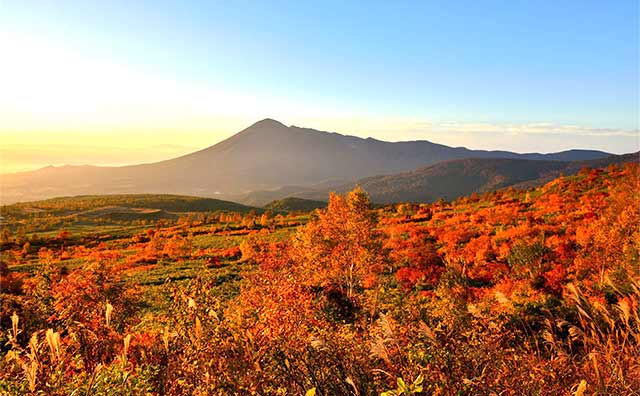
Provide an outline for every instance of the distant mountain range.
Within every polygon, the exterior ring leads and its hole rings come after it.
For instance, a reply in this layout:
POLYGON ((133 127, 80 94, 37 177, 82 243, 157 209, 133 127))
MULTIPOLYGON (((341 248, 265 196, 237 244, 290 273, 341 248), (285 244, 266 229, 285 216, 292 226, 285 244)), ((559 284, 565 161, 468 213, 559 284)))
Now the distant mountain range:
MULTIPOLYGON (((441 198, 450 200, 476 192, 480 193, 512 186, 525 188, 543 184, 562 175, 572 175, 578 173, 583 167, 594 168, 606 167, 611 164, 620 164, 640 161, 640 153, 622 155, 614 155, 604 158, 592 160, 564 162, 558 161, 541 161, 517 159, 495 159, 477 158, 445 161, 437 164, 402 173, 365 178, 357 181, 327 188, 313 189, 302 187, 297 191, 292 187, 271 192, 270 199, 276 199, 278 191, 287 196, 313 200, 326 200, 331 190, 342 194, 358 185, 368 192, 373 202, 378 203, 407 202, 431 202, 441 198)), ((256 206, 261 206, 266 196, 265 192, 258 191, 245 196, 242 200, 256 206)))
MULTIPOLYGON (((48 167, 34 171, 0 175, 0 203, 8 203, 74 195, 152 193, 196 195, 235 200, 248 204, 262 204, 307 190, 310 194, 332 187, 350 185, 355 180, 377 176, 360 182, 365 187, 369 185, 389 192, 383 195, 385 200, 404 195, 391 192, 395 190, 386 175, 410 172, 401 178, 408 181, 418 173, 428 172, 426 166, 457 159, 493 159, 530 160, 522 163, 522 169, 532 167, 527 175, 539 174, 533 169, 562 167, 561 162, 602 159, 611 155, 602 151, 584 150, 572 150, 549 154, 530 153, 522 154, 504 151, 471 150, 463 147, 450 147, 426 141, 386 142, 370 138, 366 139, 293 126, 288 127, 273 119, 264 119, 214 146, 181 157, 155 163, 118 167, 76 166, 48 167), (550 161, 561 161, 554 166, 550 161), (261 193, 265 197, 256 200, 261 193), (539 164, 534 161, 546 161, 539 164)), ((468 169, 460 174, 468 178, 460 181, 442 179, 442 182, 480 185, 475 173, 467 168, 477 166, 483 161, 472 161, 456 165, 468 169)), ((498 186, 505 183, 494 181, 485 183, 498 186)), ((440 190, 434 189, 428 194, 435 194, 440 190)), ((410 197, 427 196, 416 193, 410 197)), ((504 162, 508 169, 510 162, 504 162)), ((435 180, 435 174, 428 180, 435 180)))

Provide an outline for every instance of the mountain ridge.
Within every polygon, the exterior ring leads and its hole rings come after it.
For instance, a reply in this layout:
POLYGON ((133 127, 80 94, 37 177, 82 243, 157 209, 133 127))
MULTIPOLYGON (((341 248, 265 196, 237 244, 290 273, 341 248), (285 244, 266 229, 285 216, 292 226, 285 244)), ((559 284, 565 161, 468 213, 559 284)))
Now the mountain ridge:
POLYGON ((269 195, 264 192, 255 192, 244 197, 240 202, 247 202, 259 206, 263 204, 260 198, 267 197, 273 200, 291 197, 313 200, 326 201, 329 192, 345 193, 357 185, 365 189, 375 203, 383 204, 398 202, 431 202, 441 198, 449 200, 476 192, 480 193, 508 187, 527 188, 541 185, 561 175, 572 175, 578 173, 583 167, 600 168, 613 164, 621 164, 629 162, 640 162, 640 152, 621 155, 614 155, 600 159, 568 162, 502 158, 473 158, 449 160, 410 171, 391 175, 382 175, 364 178, 353 182, 322 189, 293 191, 293 187, 289 188, 290 195, 281 198, 274 194, 269 195))
POLYGON ((371 176, 398 173, 450 159, 498 157, 502 158, 553 159, 569 160, 603 158, 610 154, 595 150, 570 150, 551 154, 529 153, 522 154, 505 151, 472 150, 447 146, 425 140, 419 141, 390 142, 286 125, 268 118, 256 123, 228 138, 209 147, 178 157, 157 162, 116 167, 78 166, 46 167, 35 171, 1 175, 0 202, 7 203, 47 198, 60 195, 154 193, 198 195, 223 199, 257 190, 273 189, 288 185, 312 186, 332 180, 349 181, 371 176))

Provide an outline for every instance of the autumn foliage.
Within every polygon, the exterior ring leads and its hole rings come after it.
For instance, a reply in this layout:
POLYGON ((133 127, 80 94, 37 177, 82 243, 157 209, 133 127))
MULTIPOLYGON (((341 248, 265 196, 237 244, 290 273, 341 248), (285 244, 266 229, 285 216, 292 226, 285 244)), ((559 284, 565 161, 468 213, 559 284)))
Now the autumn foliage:
POLYGON ((365 280, 370 284, 372 278, 384 269, 384 258, 382 252, 382 239, 377 226, 376 214, 371 210, 368 196, 362 189, 356 188, 344 197, 334 194, 330 195, 327 210, 319 212, 294 239, 292 249, 293 260, 300 268, 302 280, 314 286, 337 289, 349 298, 353 298, 358 288, 362 287, 365 280))
POLYGON ((58 232, 31 236, 4 233, 0 277, 2 316, 0 394, 241 395, 381 395, 540 394, 545 395, 638 394, 640 379, 640 176, 637 164, 583 171, 528 190, 509 189, 461 198, 453 202, 411 203, 374 207, 359 187, 343 196, 332 193, 326 208, 302 215, 221 214, 187 218, 180 222, 118 229, 107 235, 58 232))

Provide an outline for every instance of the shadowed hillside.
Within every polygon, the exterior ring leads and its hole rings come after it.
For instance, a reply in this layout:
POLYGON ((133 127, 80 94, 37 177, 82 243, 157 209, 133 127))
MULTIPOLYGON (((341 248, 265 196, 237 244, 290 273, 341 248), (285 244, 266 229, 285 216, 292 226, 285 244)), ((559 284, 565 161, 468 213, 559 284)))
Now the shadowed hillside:
POLYGON ((305 190, 291 195, 302 198, 320 200, 326 200, 330 191, 334 190, 340 193, 347 191, 358 185, 368 191, 373 201, 377 203, 386 203, 407 201, 420 202, 432 202, 441 198, 449 200, 475 192, 481 193, 511 186, 524 188, 541 185, 563 174, 568 175, 576 174, 584 167, 594 168, 629 162, 638 162, 640 158, 639 153, 611 156, 606 158, 586 161, 563 162, 557 161, 537 161, 517 159, 483 159, 479 158, 447 161, 434 165, 417 169, 413 171, 390 175, 385 175, 361 179, 354 183, 349 183, 331 188, 318 189, 314 191, 305 190))

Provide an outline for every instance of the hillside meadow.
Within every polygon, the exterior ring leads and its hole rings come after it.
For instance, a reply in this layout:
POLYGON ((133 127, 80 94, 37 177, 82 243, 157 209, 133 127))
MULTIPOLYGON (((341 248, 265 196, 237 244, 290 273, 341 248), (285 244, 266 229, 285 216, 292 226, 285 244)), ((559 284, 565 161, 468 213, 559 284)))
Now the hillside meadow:
POLYGON ((57 199, 1 207, 0 326, 0 395, 359 395, 640 395, 640 170, 637 163, 588 169, 532 189, 506 189, 432 203, 404 203, 373 207, 366 192, 359 187, 343 195, 332 194, 326 207, 314 210, 318 202, 286 202, 263 211, 223 201, 171 196, 103 196, 57 199), (295 203, 296 212, 284 212, 295 203))

